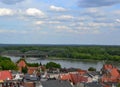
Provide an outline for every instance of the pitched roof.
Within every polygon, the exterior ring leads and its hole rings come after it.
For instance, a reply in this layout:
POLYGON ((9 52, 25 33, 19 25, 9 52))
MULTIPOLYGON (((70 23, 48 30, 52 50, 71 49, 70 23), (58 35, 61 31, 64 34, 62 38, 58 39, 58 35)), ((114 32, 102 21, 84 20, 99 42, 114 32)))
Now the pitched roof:
POLYGON ((112 66, 113 65, 104 65, 104 68, 103 68, 105 72, 104 73, 103 77, 101 78, 102 82, 117 82, 119 78, 120 74, 117 68, 112 66))
POLYGON ((32 74, 39 69, 37 68, 39 67, 28 67, 28 74, 32 74))
POLYGON ((64 74, 60 75, 60 79, 63 80, 68 80, 74 83, 75 84, 79 83, 80 82, 87 82, 88 80, 88 78, 83 76, 79 74, 75 74, 69 73, 71 74, 64 74))
POLYGON ((70 80, 71 82, 71 78, 70 74, 61 74, 60 77, 61 80, 70 80))
POLYGON ((0 71, 0 80, 5 80, 9 78, 11 80, 12 79, 12 75, 9 71, 5 70, 7 71, 0 71))
POLYGON ((88 78, 80 75, 78 74, 70 74, 72 79, 72 81, 75 85, 76 84, 80 82, 87 82, 88 80, 88 78))
POLYGON ((43 81, 42 83, 43 87, 72 87, 72 86, 69 81, 65 81, 57 80, 49 80, 47 81, 43 81))
POLYGON ((17 67, 25 67, 26 65, 25 61, 21 60, 17 65, 19 66, 17 67))

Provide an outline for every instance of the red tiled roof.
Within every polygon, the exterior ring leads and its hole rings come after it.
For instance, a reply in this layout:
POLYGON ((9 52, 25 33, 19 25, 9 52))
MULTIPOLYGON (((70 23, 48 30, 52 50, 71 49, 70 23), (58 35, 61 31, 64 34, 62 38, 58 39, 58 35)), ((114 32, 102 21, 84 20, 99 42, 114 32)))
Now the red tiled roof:
POLYGON ((33 74, 34 71, 38 70, 38 67, 28 67, 28 74, 33 74))
POLYGON ((70 74, 61 74, 60 77, 61 80, 70 80, 71 81, 72 80, 70 74))
POLYGON ((87 82, 88 80, 88 78, 80 75, 81 74, 70 74, 71 78, 72 78, 72 82, 75 84, 81 82, 87 82))
POLYGON ((78 70, 78 73, 81 75, 83 75, 88 72, 85 70, 78 70))
POLYGON ((9 78, 11 80, 12 79, 12 75, 9 71, 5 70, 7 71, 0 71, 0 80, 5 80, 9 78))
POLYGON ((25 67, 26 65, 25 61, 21 60, 17 65, 19 66, 17 67, 25 67))
POLYGON ((120 75, 120 74, 117 68, 112 66, 113 65, 108 64, 110 65, 104 65, 103 69, 109 73, 105 73, 102 78, 102 80, 101 78, 102 82, 117 82, 119 78, 118 78, 120 75))
POLYGON ((106 70, 112 69, 114 67, 110 64, 107 64, 102 67, 106 70))
POLYGON ((88 80, 88 78, 80 75, 81 74, 62 74, 64 75, 60 75, 60 79, 63 80, 69 80, 75 84, 77 84, 79 82, 87 82, 88 80))

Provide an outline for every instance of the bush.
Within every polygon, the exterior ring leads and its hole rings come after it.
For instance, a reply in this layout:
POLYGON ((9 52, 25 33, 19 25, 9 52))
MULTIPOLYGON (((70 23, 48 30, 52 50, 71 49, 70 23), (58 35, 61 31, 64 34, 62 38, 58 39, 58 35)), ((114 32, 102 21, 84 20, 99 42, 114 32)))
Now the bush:
POLYGON ((22 67, 22 71, 23 73, 27 73, 28 70, 27 67, 22 67))
POLYGON ((48 69, 49 68, 61 68, 61 65, 54 62, 50 62, 46 64, 46 68, 48 69))
POLYGON ((95 71, 97 70, 93 67, 91 67, 87 70, 90 71, 95 71))

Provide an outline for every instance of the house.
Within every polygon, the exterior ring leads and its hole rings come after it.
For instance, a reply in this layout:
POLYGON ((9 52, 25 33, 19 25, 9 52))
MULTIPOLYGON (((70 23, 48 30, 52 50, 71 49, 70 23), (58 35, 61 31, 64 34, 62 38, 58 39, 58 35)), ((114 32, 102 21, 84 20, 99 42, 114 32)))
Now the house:
POLYGON ((102 69, 103 75, 101 79, 102 82, 119 82, 120 80, 120 74, 117 68, 115 67, 111 64, 108 64, 104 65, 102 69))
POLYGON ((27 66, 27 65, 24 59, 22 59, 17 63, 18 69, 19 67, 19 72, 22 72, 22 68, 27 66))
POLYGON ((67 80, 73 83, 74 84, 76 84, 82 82, 88 82, 88 77, 82 76, 84 75, 81 75, 78 73, 73 74, 75 73, 69 73, 67 74, 61 74, 60 77, 61 80, 67 80))
POLYGON ((26 74, 24 76, 24 81, 36 81, 40 80, 39 77, 35 76, 37 75, 32 75, 26 74))
POLYGON ((79 69, 77 70, 80 75, 83 75, 87 73, 87 72, 88 71, 79 69))
POLYGON ((69 73, 64 73, 66 74, 60 74, 60 76, 59 76, 61 80, 67 80, 71 81, 71 77, 69 73))
POLYGON ((78 74, 70 74, 71 78, 71 82, 72 80, 73 84, 76 84, 82 82, 88 82, 88 77, 83 76, 78 74))
POLYGON ((35 87, 35 83, 33 82, 25 82, 24 85, 24 87, 35 87))
POLYGON ((11 71, 13 80, 22 80, 24 76, 24 74, 14 70, 11 71))
POLYGON ((88 82, 98 82, 100 77, 101 77, 101 76, 100 72, 96 71, 90 71, 92 72, 88 72, 85 74, 88 78, 88 82))
POLYGON ((56 80, 49 80, 47 81, 43 81, 41 82, 42 86, 40 87, 72 87, 72 86, 69 81, 56 80))
POLYGON ((31 75, 32 74, 37 74, 38 68, 39 67, 27 67, 28 71, 26 72, 31 75))
POLYGON ((0 71, 0 81, 9 80, 13 79, 12 78, 12 75, 10 71, 6 70, 4 71, 0 71))

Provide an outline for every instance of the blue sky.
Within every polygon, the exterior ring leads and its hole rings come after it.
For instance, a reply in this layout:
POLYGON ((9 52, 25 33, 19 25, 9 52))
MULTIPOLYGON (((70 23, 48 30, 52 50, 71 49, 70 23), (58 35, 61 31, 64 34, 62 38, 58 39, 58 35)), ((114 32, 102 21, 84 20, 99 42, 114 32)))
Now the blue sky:
POLYGON ((0 43, 11 44, 88 44, 107 45, 120 45, 120 0, 0 0, 0 43))

